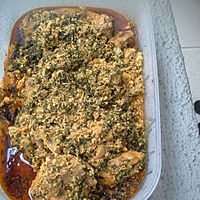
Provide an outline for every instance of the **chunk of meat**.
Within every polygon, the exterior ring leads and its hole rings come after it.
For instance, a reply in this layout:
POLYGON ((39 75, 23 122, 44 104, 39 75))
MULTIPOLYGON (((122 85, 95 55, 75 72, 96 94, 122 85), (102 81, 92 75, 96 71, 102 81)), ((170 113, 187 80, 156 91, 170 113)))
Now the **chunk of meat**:
POLYGON ((100 145, 97 149, 95 157, 92 159, 97 160, 101 158, 105 155, 106 151, 105 145, 103 144, 101 145, 100 145))
POLYGON ((127 178, 132 176, 140 171, 140 166, 144 165, 143 164, 144 158, 144 153, 139 152, 130 150, 126 152, 121 154, 121 155, 108 161, 106 169, 105 169, 99 173, 99 182, 104 185, 111 187, 114 187, 117 183, 121 182, 127 178))
POLYGON ((70 199, 73 197, 74 200, 78 200, 86 198, 90 195, 90 193, 95 187, 97 182, 94 176, 94 172, 92 168, 86 163, 80 159, 69 154, 61 156, 53 157, 47 157, 46 162, 42 164, 42 165, 36 177, 31 186, 30 191, 31 195, 34 200, 61 200, 70 199))
POLYGON ((91 12, 89 12, 87 18, 89 22, 92 26, 93 27, 101 33, 108 37, 109 38, 111 38, 113 33, 113 21, 112 17, 109 16, 104 14, 99 14, 91 12))
MULTIPOLYGON (((31 193, 35 191, 38 186, 38 184, 39 186, 42 180, 42 176, 45 171, 47 167, 45 164, 46 163, 43 163, 40 168, 39 172, 38 172, 36 177, 35 178, 32 182, 31 187, 30 189, 31 193)), ((42 197, 39 197, 36 199, 41 200, 42 200, 42 197)))
POLYGON ((124 153, 123 153, 119 156, 109 161, 109 164, 113 164, 117 166, 119 166, 123 164, 125 160, 126 161, 131 161, 131 162, 133 165, 137 163, 141 160, 144 159, 144 154, 140 152, 134 151, 130 151, 132 150, 128 151, 124 153))
POLYGON ((95 156, 91 158, 88 162, 89 163, 93 166, 95 167, 99 166, 100 162, 101 164, 101 159, 103 159, 106 153, 106 146, 103 144, 102 144, 98 146, 96 152, 95 156))
POLYGON ((111 39, 110 41, 114 43, 117 47, 121 48, 126 45, 129 47, 133 47, 135 44, 135 33, 134 35, 133 31, 129 30, 123 30, 125 31, 121 31, 118 33, 112 38, 111 39))

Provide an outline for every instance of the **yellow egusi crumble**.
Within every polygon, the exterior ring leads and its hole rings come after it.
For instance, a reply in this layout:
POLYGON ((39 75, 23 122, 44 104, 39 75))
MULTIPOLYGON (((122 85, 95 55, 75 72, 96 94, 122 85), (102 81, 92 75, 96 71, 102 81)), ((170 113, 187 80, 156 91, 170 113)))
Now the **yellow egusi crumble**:
POLYGON ((18 94, 23 103, 17 115, 13 126, 9 126, 9 134, 11 138, 11 144, 18 147, 28 161, 33 165, 37 175, 30 188, 31 195, 34 200, 74 200, 127 199, 142 181, 145 167, 146 142, 145 137, 143 116, 144 102, 144 88, 142 72, 143 57, 140 51, 129 46, 134 40, 131 23, 127 29, 114 35, 113 30, 113 18, 105 14, 98 14, 81 9, 75 12, 67 13, 53 11, 37 10, 31 12, 23 21, 21 28, 23 39, 20 45, 15 46, 10 61, 8 69, 8 76, 15 82, 18 94))

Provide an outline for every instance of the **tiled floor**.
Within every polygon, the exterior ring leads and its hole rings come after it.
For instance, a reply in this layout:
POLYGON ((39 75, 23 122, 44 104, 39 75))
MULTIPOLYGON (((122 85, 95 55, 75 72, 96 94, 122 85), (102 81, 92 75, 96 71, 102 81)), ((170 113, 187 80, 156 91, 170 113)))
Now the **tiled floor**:
MULTIPOLYGON (((186 70, 188 75, 192 96, 193 101, 200 100, 200 0, 170 0, 172 7, 173 13, 175 18, 175 22, 177 27, 179 38, 181 46, 185 61, 186 70)), ((197 119, 200 119, 199 115, 197 119)))

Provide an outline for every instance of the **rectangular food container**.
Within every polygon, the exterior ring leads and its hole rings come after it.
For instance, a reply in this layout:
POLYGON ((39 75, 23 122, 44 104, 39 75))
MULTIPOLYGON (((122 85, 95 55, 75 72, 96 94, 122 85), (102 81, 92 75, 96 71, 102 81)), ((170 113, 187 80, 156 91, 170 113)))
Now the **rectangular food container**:
MULTIPOLYGON (((40 7, 55 6, 85 6, 109 8, 114 10, 126 16, 135 22, 136 26, 140 49, 142 50, 144 58, 144 67, 145 93, 145 115, 146 129, 148 141, 147 168, 145 179, 137 193, 131 200, 146 200, 152 193, 158 182, 161 170, 161 142, 160 119, 159 94, 156 55, 154 35, 150 8, 147 0, 125 0, 127 1, 119 0, 110 1, 104 0, 95 0, 91 1, 87 0, 33 0, 35 1, 12 0, 6 1, 0 0, 0 66, 0 80, 3 76, 3 62, 5 58, 13 25, 20 16, 29 10, 40 7)), ((0 199, 4 200, 8 199, 0 187, 0 199)))

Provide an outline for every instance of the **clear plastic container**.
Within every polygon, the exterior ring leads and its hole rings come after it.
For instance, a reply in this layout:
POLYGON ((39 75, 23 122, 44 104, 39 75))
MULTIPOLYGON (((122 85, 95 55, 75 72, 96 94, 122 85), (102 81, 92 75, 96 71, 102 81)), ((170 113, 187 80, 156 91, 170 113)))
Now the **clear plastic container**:
MULTIPOLYGON (((8 1, 1 1, 0 14, 0 78, 3 78, 3 63, 9 42, 11 32, 15 21, 23 14, 27 11, 37 7, 54 6, 59 6, 63 5, 68 6, 88 6, 109 8, 119 12, 133 20, 135 22, 139 41, 140 48, 143 52, 144 58, 144 64, 145 96, 145 118, 147 130, 148 143, 147 168, 145 179, 137 193, 131 200, 146 200, 151 195, 157 184, 160 176, 161 168, 161 142, 160 119, 159 94, 158 85, 157 65, 154 35, 150 8, 147 0, 125 0, 127 1, 119 0, 110 1, 104 0, 95 0, 91 1, 87 0, 37 0, 31 1, 17 0, 10 0, 8 1)), ((8 199, 0 187, 0 199, 4 200, 8 199)))

